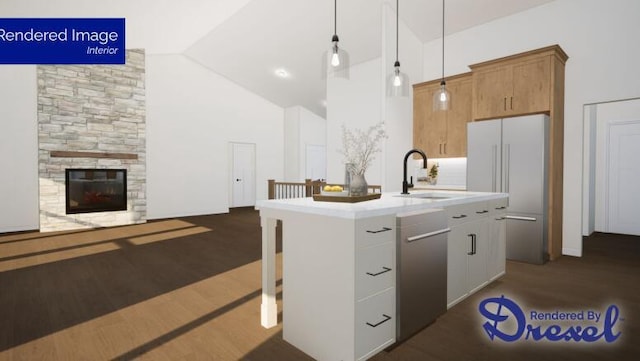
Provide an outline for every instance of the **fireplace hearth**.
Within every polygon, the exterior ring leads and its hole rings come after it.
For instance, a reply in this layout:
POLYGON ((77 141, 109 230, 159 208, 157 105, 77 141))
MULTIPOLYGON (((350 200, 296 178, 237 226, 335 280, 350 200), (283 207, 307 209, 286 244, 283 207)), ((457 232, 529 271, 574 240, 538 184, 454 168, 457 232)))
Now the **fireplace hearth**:
POLYGON ((127 210, 127 190, 126 169, 65 169, 66 199, 66 214, 86 213, 127 210))

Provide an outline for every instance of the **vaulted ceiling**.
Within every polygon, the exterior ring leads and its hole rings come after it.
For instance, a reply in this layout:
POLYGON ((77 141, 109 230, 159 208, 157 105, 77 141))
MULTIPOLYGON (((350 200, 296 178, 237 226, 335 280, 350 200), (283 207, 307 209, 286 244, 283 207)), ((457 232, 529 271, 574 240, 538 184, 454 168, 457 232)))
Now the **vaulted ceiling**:
MULTIPOLYGON (((321 75, 321 55, 329 46, 333 28, 333 0, 111 0, 107 2, 95 0, 1 0, 0 6, 1 17, 125 17, 127 22, 127 48, 145 48, 148 54, 183 54, 205 67, 282 107, 301 105, 324 117, 325 82, 321 75), (283 78, 275 75, 276 69, 285 69, 290 76, 283 78)), ((349 50, 352 65, 381 56, 382 3, 387 2, 395 8, 395 0, 340 0, 338 4, 338 30, 341 46, 349 50)), ((450 34, 541 5, 553 0, 446 0, 446 33, 450 34)), ((400 0, 400 18, 423 43, 441 37, 441 0, 400 0)))

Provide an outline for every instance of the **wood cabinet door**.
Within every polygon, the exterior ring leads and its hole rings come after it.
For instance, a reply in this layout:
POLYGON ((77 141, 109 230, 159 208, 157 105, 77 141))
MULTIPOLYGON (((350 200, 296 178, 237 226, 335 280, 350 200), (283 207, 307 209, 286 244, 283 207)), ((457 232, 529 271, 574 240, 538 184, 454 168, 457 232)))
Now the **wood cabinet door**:
POLYGON ((550 109, 551 85, 551 60, 549 56, 546 56, 513 65, 513 94, 511 107, 511 111, 515 114, 523 114, 547 111, 550 109))
POLYGON ((451 94, 451 106, 447 112, 446 126, 447 124, 447 137, 444 149, 446 157, 467 157, 467 122, 471 121, 472 115, 472 78, 468 78, 453 82, 447 85, 448 89, 451 94))
POLYGON ((434 112, 432 100, 433 95, 439 87, 432 86, 414 90, 414 127, 413 131, 414 147, 425 151, 428 157, 441 157, 443 153, 446 140, 447 125, 446 122, 446 112, 438 111, 434 112))
POLYGON ((442 111, 436 111, 431 113, 430 119, 425 130, 426 136, 426 143, 425 150, 428 157, 433 157, 440 158, 445 156, 445 150, 447 127, 446 112, 442 111))
POLYGON ((502 66, 483 70, 473 71, 473 83, 475 94, 474 103, 474 119, 482 119, 499 117, 508 114, 508 104, 507 100, 511 97, 513 92, 512 69, 510 66, 502 66))
POLYGON ((413 97, 413 147, 418 149, 425 150, 426 146, 426 135, 427 121, 425 114, 430 110, 426 101, 427 93, 424 89, 415 89, 413 97))

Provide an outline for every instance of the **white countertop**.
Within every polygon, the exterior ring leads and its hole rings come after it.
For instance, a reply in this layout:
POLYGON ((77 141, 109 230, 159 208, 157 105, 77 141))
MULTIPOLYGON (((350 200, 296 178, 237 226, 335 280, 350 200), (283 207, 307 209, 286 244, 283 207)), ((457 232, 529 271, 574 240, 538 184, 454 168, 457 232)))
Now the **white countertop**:
POLYGON ((357 219, 375 216, 393 214, 431 208, 437 208, 468 203, 504 198, 509 196, 505 193, 472 192, 460 191, 428 191, 410 190, 410 194, 422 194, 426 193, 451 197, 435 199, 414 198, 403 196, 398 192, 384 192, 380 199, 373 200, 356 203, 349 203, 314 201, 312 197, 302 198, 271 200, 261 200, 256 202, 256 209, 263 210, 282 210, 352 219, 357 219))

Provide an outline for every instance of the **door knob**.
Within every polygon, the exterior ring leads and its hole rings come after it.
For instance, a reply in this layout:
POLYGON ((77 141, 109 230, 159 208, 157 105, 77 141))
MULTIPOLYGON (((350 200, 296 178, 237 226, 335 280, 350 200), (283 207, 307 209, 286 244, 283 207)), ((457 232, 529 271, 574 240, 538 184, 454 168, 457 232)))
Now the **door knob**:
POLYGON ((241 181, 241 179, 237 178, 236 179, 237 182, 241 181))

